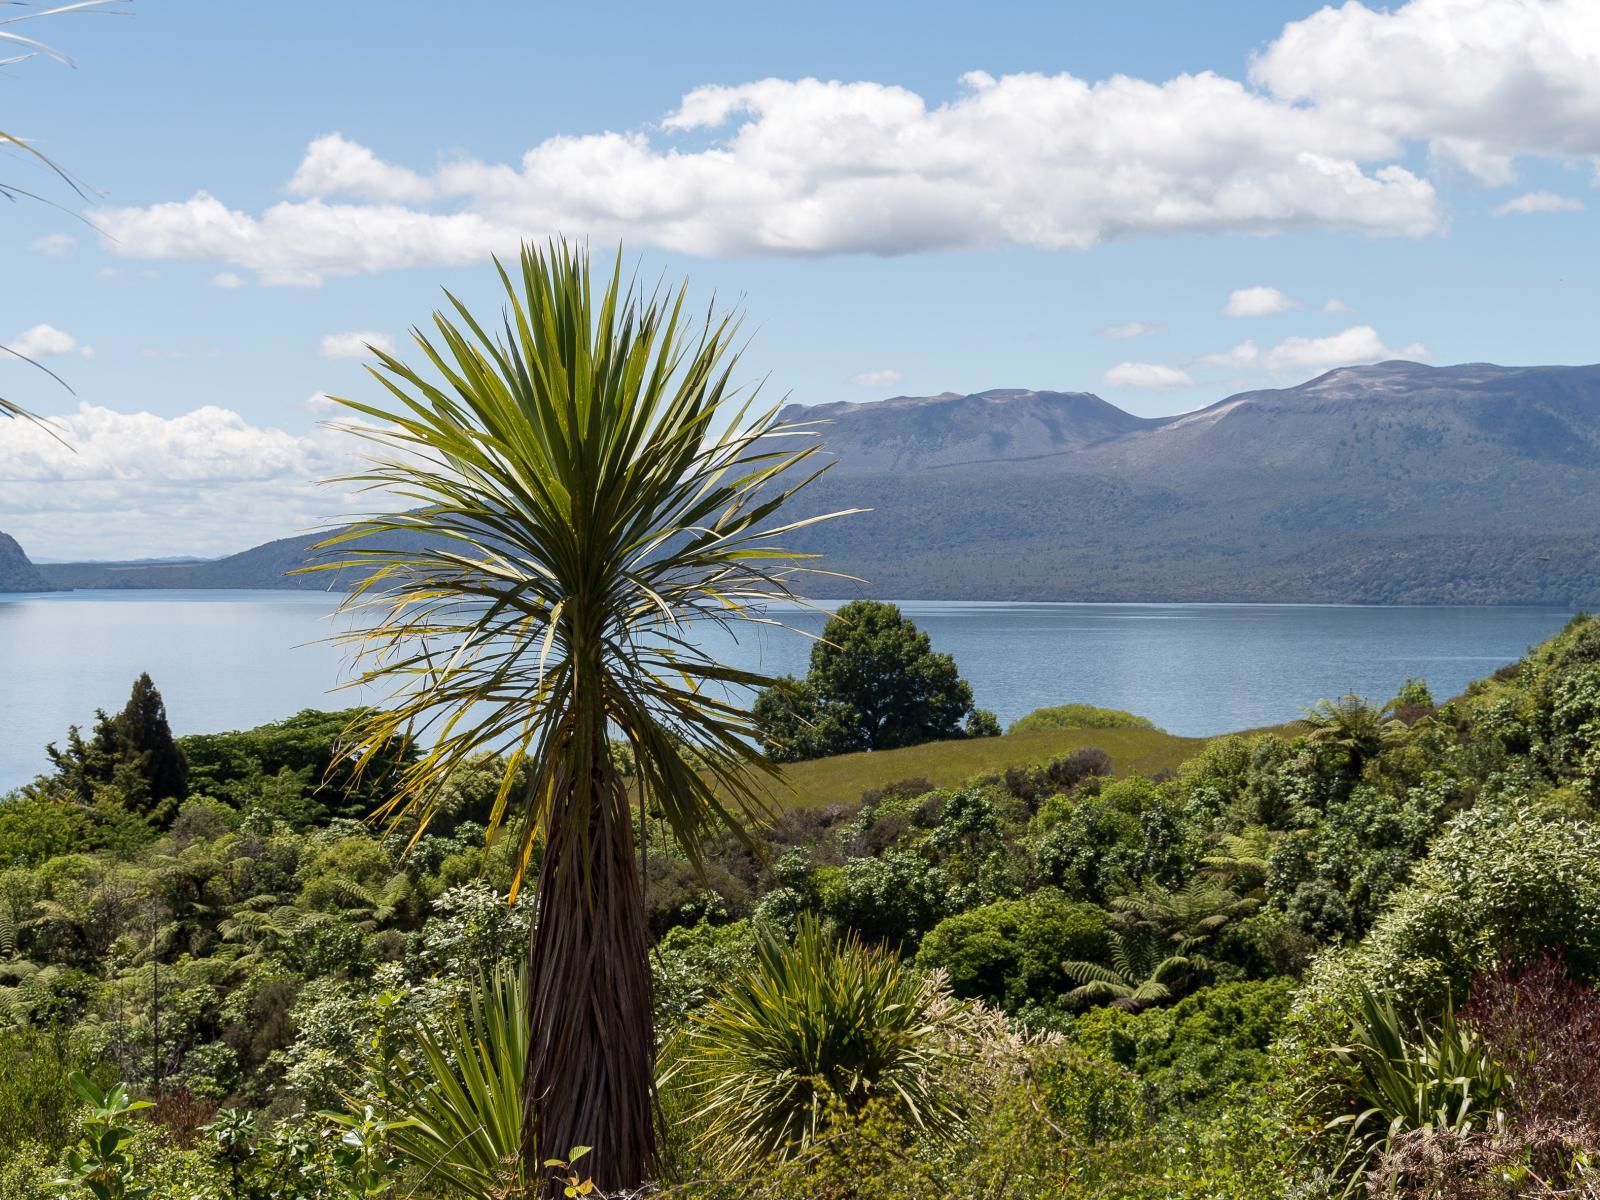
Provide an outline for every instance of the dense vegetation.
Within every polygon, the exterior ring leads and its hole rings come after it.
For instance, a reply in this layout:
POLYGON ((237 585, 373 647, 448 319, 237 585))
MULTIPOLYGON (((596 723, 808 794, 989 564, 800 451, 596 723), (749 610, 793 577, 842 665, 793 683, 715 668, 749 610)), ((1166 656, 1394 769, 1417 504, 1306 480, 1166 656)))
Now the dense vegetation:
MULTIPOLYGON (((1600 919, 1600 619, 1577 619, 1555 640, 1441 707, 1416 683, 1380 709, 1349 698, 1315 707, 1291 730, 1215 739, 1173 774, 1138 777, 1088 749, 934 789, 913 778, 842 805, 790 808, 751 847, 730 834, 712 840, 697 871, 656 814, 646 814, 646 892, 659 1046, 665 1190, 692 1200, 797 1197, 1314 1197, 1361 1191, 1408 1196, 1593 1195, 1590 1160, 1599 1151, 1600 919)), ((453 772, 422 834, 356 822, 322 775, 347 715, 306 713, 274 727, 175 740, 186 766, 186 793, 172 805, 150 803, 151 753, 106 726, 67 744, 106 742, 111 763, 84 795, 73 757, 0 805, 0 1178, 3 1200, 62 1195, 51 1179, 118 1180, 113 1196, 492 1196, 519 1124, 521 974, 531 906, 504 900, 515 863, 507 840, 483 846, 502 766, 485 757, 453 772)), ((584 1155, 563 1154, 559 1172, 583 1184, 584 1155)))

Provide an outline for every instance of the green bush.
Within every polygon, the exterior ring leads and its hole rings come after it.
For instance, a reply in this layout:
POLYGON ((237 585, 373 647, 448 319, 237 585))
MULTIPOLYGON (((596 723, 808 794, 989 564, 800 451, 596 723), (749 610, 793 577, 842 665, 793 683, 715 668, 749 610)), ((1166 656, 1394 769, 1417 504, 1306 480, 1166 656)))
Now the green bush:
POLYGON ((714 925, 704 921, 694 926, 679 926, 670 930, 657 945, 652 955, 653 1000, 658 1025, 666 1030, 681 1025, 690 1013, 700 1007, 723 983, 748 966, 754 946, 753 921, 740 921, 725 925, 714 925))
POLYGON ((1139 816, 1118 804, 1117 797, 1092 796, 1072 797, 1059 796, 1048 799, 1030 825, 1029 838, 1041 879, 1061 888, 1070 897, 1100 904, 1135 887, 1144 854, 1144 829, 1139 816))
POLYGON ((1008 734, 1040 730, 1077 729, 1110 729, 1114 728, 1156 730, 1156 726, 1149 719, 1128 712, 1080 703, 1071 703, 1063 705, 1036 709, 1014 721, 1008 729, 1008 734))
POLYGON ((1152 1116, 1144 1085, 1136 1074, 1112 1062, 1089 1056, 1071 1046, 1059 1045, 1042 1052, 1032 1067, 1044 1106, 1074 1143, 1088 1145, 1128 1138, 1147 1126, 1152 1116))
POLYGON ((1071 984, 1061 965, 1067 960, 1097 960, 1105 957, 1107 942, 1106 914, 1092 905, 1070 902, 1058 889, 1044 888, 1018 900, 1001 901, 946 918, 924 938, 916 960, 925 969, 943 968, 948 974, 952 991, 958 996, 981 999, 1014 1011, 1030 1004, 1054 1006, 1071 984))
POLYGON ((1219 1099, 1236 1084, 1259 1084, 1271 1070, 1270 1048, 1290 1007, 1292 987, 1286 979, 1259 982, 1223 984, 1199 990, 1169 1008, 1148 1010, 1133 1017, 1121 1034, 1127 1045, 1125 1064, 1136 1070, 1145 1080, 1158 1107, 1186 1107, 1219 1099))
POLYGON ((51 858, 82 847, 91 841, 91 824, 83 810, 78 806, 54 799, 17 796, 9 799, 0 798, 0 869, 15 866, 35 866, 51 858))
POLYGON ((894 945, 913 944, 946 914, 948 907, 949 878, 944 870, 913 851, 895 848, 876 858, 853 858, 837 873, 818 871, 819 901, 824 912, 844 927, 871 941, 883 941, 894 945))
POLYGON ((1305 1002, 1322 999, 1354 1015, 1367 988, 1382 989, 1402 1008, 1441 1007, 1448 996, 1464 997, 1470 979, 1495 965, 1504 950, 1518 963, 1531 961, 1549 948, 1564 948, 1576 977, 1592 981, 1600 972, 1600 828, 1590 822, 1528 808, 1501 810, 1479 808, 1456 817, 1364 941, 1351 949, 1330 951, 1315 962, 1305 1002))

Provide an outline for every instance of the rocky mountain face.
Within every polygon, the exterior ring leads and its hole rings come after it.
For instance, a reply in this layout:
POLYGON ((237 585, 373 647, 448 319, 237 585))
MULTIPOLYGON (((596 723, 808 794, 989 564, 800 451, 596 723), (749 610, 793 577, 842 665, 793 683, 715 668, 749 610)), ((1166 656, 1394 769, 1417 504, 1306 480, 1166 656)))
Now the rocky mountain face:
POLYGON ((0 593, 34 592, 50 590, 51 586, 29 559, 15 539, 0 531, 0 593))
MULTIPOLYGON (((798 498, 796 516, 859 506, 873 511, 803 530, 790 540, 825 555, 827 568, 869 580, 864 594, 904 598, 1086 600, 1600 604, 1600 367, 1431 366, 1391 362, 1336 370, 1296 387, 1243 392, 1199 411, 1170 419, 1139 419, 1090 394, 1004 390, 786 409, 785 417, 816 424, 835 467, 798 498)), ((213 563, 135 567, 43 566, 46 580, 71 586, 327 587, 326 576, 285 576, 318 539, 316 535, 274 542, 213 563)))

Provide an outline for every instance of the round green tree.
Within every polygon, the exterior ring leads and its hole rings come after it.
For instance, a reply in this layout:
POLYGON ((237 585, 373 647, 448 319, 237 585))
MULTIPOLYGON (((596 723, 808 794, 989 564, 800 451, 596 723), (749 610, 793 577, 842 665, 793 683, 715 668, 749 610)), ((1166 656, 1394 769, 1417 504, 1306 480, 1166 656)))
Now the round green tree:
POLYGON ((999 731, 991 715, 974 709, 971 686, 960 677, 952 656, 934 652, 929 637, 893 604, 861 599, 842 606, 828 622, 812 651, 809 672, 805 680, 783 678, 757 696, 753 714, 771 758, 781 762, 866 750, 888 749, 999 731))

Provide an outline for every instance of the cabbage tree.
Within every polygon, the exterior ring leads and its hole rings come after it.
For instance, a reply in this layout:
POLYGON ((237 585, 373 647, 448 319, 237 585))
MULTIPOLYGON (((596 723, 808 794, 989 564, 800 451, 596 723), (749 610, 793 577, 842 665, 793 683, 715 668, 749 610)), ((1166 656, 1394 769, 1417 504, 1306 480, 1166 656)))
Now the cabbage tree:
POLYGON ((413 331, 423 369, 376 349, 373 374, 390 395, 383 403, 342 400, 375 455, 353 482, 393 495, 405 509, 371 516, 324 543, 343 550, 318 565, 357 580, 348 604, 366 617, 355 634, 359 682, 390 693, 352 726, 349 753, 358 759, 401 736, 423 747, 380 812, 421 835, 449 776, 487 748, 505 751, 490 835, 516 837, 516 887, 536 878, 538 910, 529 945, 528 1055, 522 1152, 530 1178, 539 1159, 591 1145, 594 1182, 609 1190, 639 1185, 654 1162, 652 1005, 636 816, 646 806, 659 813, 693 862, 713 827, 743 828, 765 811, 755 772, 773 770, 761 757, 739 691, 768 685, 768 678, 719 663, 698 647, 695 623, 777 623, 770 610, 811 567, 782 538, 823 516, 785 524, 783 504, 814 476, 815 435, 735 397, 736 317, 690 317, 684 289, 648 291, 622 278, 620 258, 596 295, 585 251, 559 242, 542 251, 526 247, 512 272, 497 262, 506 304, 498 322, 485 325, 453 295, 429 332, 413 331), (607 743, 625 741, 637 766, 625 780, 607 743))

